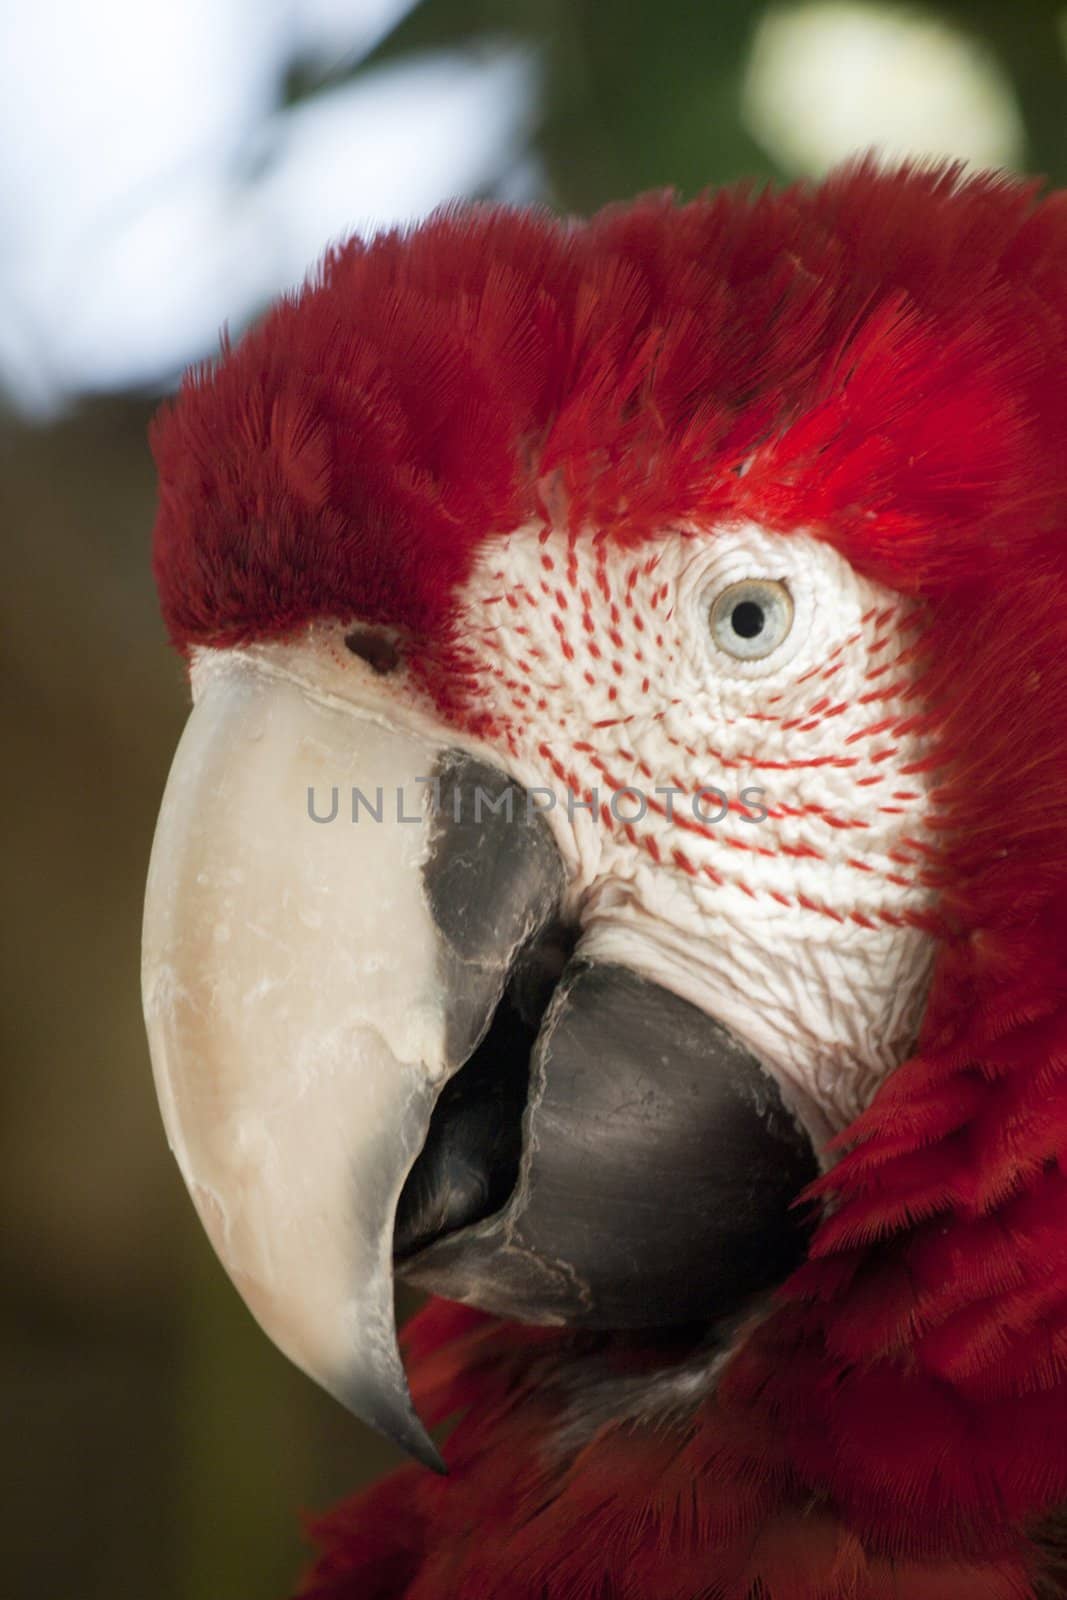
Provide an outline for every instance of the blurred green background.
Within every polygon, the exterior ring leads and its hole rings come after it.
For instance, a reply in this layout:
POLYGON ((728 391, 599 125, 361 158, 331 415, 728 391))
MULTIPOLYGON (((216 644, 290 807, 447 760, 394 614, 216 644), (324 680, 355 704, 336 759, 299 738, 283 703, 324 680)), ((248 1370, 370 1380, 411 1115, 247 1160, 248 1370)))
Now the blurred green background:
POLYGON ((264 1600, 285 1595, 302 1558, 298 1514, 351 1490, 397 1459, 275 1354, 230 1289, 194 1219, 159 1128, 140 1016, 138 974, 140 900, 155 811, 185 711, 184 675, 162 640, 147 564, 154 494, 145 423, 186 362, 211 354, 223 321, 236 331, 304 271, 330 237, 420 215, 456 193, 583 210, 651 186, 674 184, 686 194, 735 177, 818 173, 858 148, 954 156, 1067 179, 1067 11, 1051 0, 959 0, 917 8, 839 1, 773 7, 739 0, 421 0, 154 0, 59 0, 6 12, 0 87, 0 508, 4 533, 3 625, 5 934, 0 1192, 3 1213, 0 1594, 64 1600, 264 1600))

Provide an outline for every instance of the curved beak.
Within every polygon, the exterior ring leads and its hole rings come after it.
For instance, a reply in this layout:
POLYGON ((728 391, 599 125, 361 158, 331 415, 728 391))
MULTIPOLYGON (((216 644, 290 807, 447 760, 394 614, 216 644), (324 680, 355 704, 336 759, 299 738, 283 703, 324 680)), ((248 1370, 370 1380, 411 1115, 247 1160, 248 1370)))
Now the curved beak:
POLYGON ((459 964, 433 918, 424 868, 432 854, 432 784, 444 747, 372 719, 350 704, 319 702, 294 683, 235 653, 224 658, 198 699, 180 742, 162 804, 149 869, 143 936, 143 998, 153 1069, 167 1135, 204 1227, 234 1283, 266 1332, 294 1362, 360 1415, 431 1465, 441 1463, 410 1404, 395 1335, 392 1262, 394 1215, 403 1183, 423 1143, 438 1090, 470 1052, 499 998, 513 950, 546 915, 562 873, 545 840, 547 891, 536 885, 507 928, 507 894, 499 897, 494 959, 459 964))
POLYGON ((436 736, 404 728, 379 695, 375 707, 321 692, 287 674, 280 651, 219 653, 192 711, 166 787, 150 865, 144 923, 143 994, 153 1068, 168 1137, 201 1219, 223 1264, 262 1327, 292 1360, 355 1412, 433 1467, 442 1463, 412 1407, 396 1341, 393 1265, 421 1287, 522 1319, 629 1328, 723 1316, 787 1271, 804 1247, 790 1203, 817 1168, 810 1145, 752 1052, 701 1010, 627 969, 586 962, 558 921, 566 874, 548 828, 521 788, 436 736))

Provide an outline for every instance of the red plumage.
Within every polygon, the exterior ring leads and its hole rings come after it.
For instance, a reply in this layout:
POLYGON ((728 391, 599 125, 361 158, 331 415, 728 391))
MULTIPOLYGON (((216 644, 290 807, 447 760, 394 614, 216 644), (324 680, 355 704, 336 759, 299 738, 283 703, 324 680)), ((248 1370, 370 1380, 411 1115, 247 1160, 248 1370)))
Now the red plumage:
POLYGON ((357 615, 427 632, 446 624, 450 592, 485 539, 546 515, 635 537, 677 521, 746 513, 773 527, 813 526, 842 547, 860 570, 918 592, 1048 548, 1046 519, 1062 493, 1066 219, 1063 196, 1036 206, 1033 188, 1001 179, 961 181, 954 170, 884 174, 863 167, 774 195, 737 188, 679 207, 668 194, 609 209, 582 225, 539 214, 469 206, 443 211, 413 232, 352 241, 328 253, 318 278, 298 296, 283 300, 234 352, 190 377, 153 429, 161 498, 155 561, 164 616, 177 644, 222 643, 289 630, 318 615, 357 615))
POLYGON ((455 208, 415 230, 332 251, 318 279, 185 388, 154 429, 161 484, 155 563, 168 628, 181 648, 288 633, 315 617, 362 618, 399 627, 458 716, 439 663, 456 660, 449 601, 479 546, 526 521, 551 520, 635 541, 666 525, 748 518, 784 533, 801 528, 831 540, 857 569, 916 597, 929 611, 921 677, 940 849, 928 868, 940 891, 941 949, 919 1045, 840 1140, 844 1155, 812 1193, 829 1202, 809 1255, 695 1417, 668 1425, 608 1424, 575 1455, 550 1460, 537 1445, 566 1406, 567 1386, 611 1359, 611 1339, 509 1328, 475 1314, 431 1307, 410 1333, 416 1396, 431 1419, 468 1411, 450 1440, 447 1483, 405 1472, 324 1526, 327 1553, 306 1593, 325 1596, 697 1596, 768 1600, 1031 1595, 1035 1522, 1067 1499, 1067 211, 1067 195, 1039 200, 1034 186, 937 169, 878 173, 866 165, 772 195, 739 188, 682 206, 657 195, 578 224, 493 209, 455 208))

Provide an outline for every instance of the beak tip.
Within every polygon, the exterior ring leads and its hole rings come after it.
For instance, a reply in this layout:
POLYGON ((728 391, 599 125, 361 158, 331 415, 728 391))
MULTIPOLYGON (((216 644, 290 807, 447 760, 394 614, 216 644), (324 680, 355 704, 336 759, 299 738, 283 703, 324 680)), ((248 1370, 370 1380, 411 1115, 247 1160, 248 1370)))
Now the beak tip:
POLYGON ((353 1415, 390 1440, 417 1462, 442 1476, 448 1476, 448 1469, 440 1453, 417 1414, 407 1393, 405 1382, 402 1390, 392 1384, 359 1382, 334 1389, 335 1395, 353 1415))
POLYGON ((442 1477, 448 1476, 448 1468, 432 1439, 413 1410, 410 1417, 388 1435, 417 1462, 442 1477))
POLYGON ((415 1461, 442 1477, 448 1477, 448 1467, 433 1441, 419 1420, 413 1414, 411 1420, 381 1428, 382 1432, 409 1455, 415 1461))

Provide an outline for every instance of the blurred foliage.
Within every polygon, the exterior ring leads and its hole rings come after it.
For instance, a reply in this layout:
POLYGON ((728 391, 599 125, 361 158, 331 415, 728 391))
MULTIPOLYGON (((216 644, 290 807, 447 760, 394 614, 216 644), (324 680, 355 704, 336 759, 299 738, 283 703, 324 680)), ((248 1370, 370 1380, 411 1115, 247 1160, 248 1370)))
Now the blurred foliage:
POLYGON ((741 80, 753 30, 766 7, 735 0, 726 4, 702 4, 689 0, 658 0, 609 7, 584 0, 423 0, 366 60, 360 70, 419 51, 454 46, 480 37, 518 39, 537 52, 544 76, 544 96, 535 147, 544 164, 552 200, 564 209, 581 211, 643 189, 672 185, 687 193, 741 174, 771 175, 773 168, 740 124, 739 105, 741 80))
MULTIPOLYGON (((671 186, 688 195, 743 175, 761 178, 781 175, 743 125, 740 110, 742 81, 756 27, 771 9, 793 9, 789 0, 772 7, 759 0, 639 0, 611 7, 592 0, 419 0, 402 22, 361 61, 318 73, 295 66, 287 88, 290 97, 318 92, 325 86, 434 49, 472 49, 492 40, 523 43, 536 53, 544 75, 544 91, 534 147, 544 167, 552 203, 579 213, 648 188, 671 186)), ((1058 184, 1067 182, 1067 65, 1065 7, 1057 0, 935 0, 926 6, 882 6, 941 19, 985 47, 1005 71, 1020 104, 1027 138, 1027 168, 1058 184)))
POLYGON ((1042 175, 1057 186, 1067 183, 1067 12, 1059 0, 963 0, 942 0, 933 11, 983 42, 1004 69, 1015 91, 1023 118, 1027 144, 1026 170, 1042 175))
MULTIPOLYGON (((262 1336, 225 1281, 192 1214, 159 1127, 140 1017, 138 962, 141 893, 155 811, 184 712, 183 672, 163 645, 146 558, 155 487, 144 435, 151 404, 132 398, 95 404, 46 429, 0 420, 0 518, 5 532, 6 580, 0 591, 7 784, 3 788, 7 897, 0 1168, 4 1301, 2 1401, 9 1460, 3 1502, 4 1593, 93 1600, 129 1595, 164 1600, 263 1600, 284 1594, 299 1561, 298 1512, 352 1489, 399 1459, 293 1370, 262 1336)), ((533 148, 553 204, 580 211, 645 188, 674 184, 687 194, 739 175, 772 176, 771 164, 741 125, 740 79, 763 7, 743 0, 633 0, 613 7, 586 0, 421 0, 366 59, 325 68, 295 61, 279 96, 292 101, 422 52, 521 40, 539 57, 544 90, 533 148)), ((976 37, 1004 64, 1023 110, 1029 168, 1067 182, 1062 6, 1047 0, 946 0, 926 8, 976 37)))

